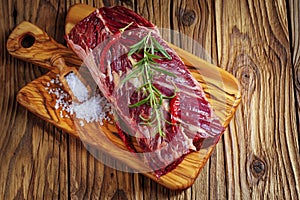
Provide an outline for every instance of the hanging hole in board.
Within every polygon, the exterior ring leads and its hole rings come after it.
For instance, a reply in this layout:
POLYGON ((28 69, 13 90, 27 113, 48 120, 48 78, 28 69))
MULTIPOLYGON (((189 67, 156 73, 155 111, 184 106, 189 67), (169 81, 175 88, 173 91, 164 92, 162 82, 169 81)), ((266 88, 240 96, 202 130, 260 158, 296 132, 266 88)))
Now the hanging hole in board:
POLYGON ((21 46, 24 48, 30 48, 35 42, 35 37, 29 34, 25 34, 21 39, 21 46))

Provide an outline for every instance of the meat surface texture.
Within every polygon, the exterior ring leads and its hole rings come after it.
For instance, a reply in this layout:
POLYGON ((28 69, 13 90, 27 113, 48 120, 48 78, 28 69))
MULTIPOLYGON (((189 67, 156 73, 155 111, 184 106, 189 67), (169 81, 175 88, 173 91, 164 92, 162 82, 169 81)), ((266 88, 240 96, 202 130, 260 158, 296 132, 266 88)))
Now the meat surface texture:
POLYGON ((200 85, 193 77, 175 51, 169 47, 165 41, 160 37, 158 29, 153 24, 129 9, 120 6, 99 8, 76 25, 66 37, 67 43, 80 58, 84 61, 104 96, 114 105, 116 122, 120 136, 130 151, 139 156, 155 173, 157 177, 165 174, 175 168, 188 153, 199 150, 206 139, 206 146, 215 144, 223 132, 224 128, 210 106, 200 85), (134 68, 134 63, 138 62, 141 58, 139 54, 128 56, 131 46, 139 42, 149 33, 166 51, 172 59, 157 59, 157 67, 173 74, 173 77, 163 73, 158 73, 153 76, 153 85, 165 96, 175 96, 169 99, 164 99, 160 110, 164 118, 161 122, 164 135, 158 134, 157 126, 144 124, 140 116, 147 118, 153 110, 150 105, 144 104, 133 108, 128 106, 145 99, 143 93, 138 90, 142 83, 139 77, 134 77, 123 83, 122 82, 134 68), (132 140, 136 140, 139 149, 132 144, 132 140), (119 31, 126 26, 126 31, 119 31))

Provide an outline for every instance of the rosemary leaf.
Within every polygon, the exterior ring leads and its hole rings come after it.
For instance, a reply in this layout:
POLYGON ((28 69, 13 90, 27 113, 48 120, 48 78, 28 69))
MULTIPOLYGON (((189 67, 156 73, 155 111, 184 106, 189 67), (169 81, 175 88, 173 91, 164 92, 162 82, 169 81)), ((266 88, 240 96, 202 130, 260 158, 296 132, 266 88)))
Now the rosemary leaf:
POLYGON ((145 118, 140 115, 139 114, 140 119, 145 122, 147 122, 151 121, 151 118, 145 118))
POLYGON ((155 61, 152 60, 154 59, 158 59, 163 58, 161 56, 154 54, 148 53, 150 52, 145 52, 145 53, 149 60, 153 61, 154 63, 155 61))
POLYGON ((166 75, 172 77, 176 78, 177 76, 173 74, 173 73, 158 67, 152 66, 151 65, 152 70, 153 68, 154 70, 166 75))
POLYGON ((136 48, 132 48, 128 53, 128 56, 130 56, 135 53, 138 53, 140 49, 139 47, 134 47, 136 48))
POLYGON ((138 76, 138 74, 143 70, 140 68, 136 68, 130 72, 121 82, 121 86, 122 85, 130 79, 131 79, 138 76))
POLYGON ((133 67, 140 66, 144 64, 146 58, 142 58, 142 59, 133 65, 133 67))
POLYGON ((130 45, 130 50, 128 54, 128 56, 131 56, 132 54, 137 52, 138 50, 143 49, 145 41, 145 38, 144 38, 137 43, 131 46, 130 45))
POLYGON ((151 37, 151 39, 158 51, 163 55, 169 60, 173 59, 171 57, 167 52, 157 41, 154 37, 151 37))
POLYGON ((129 107, 132 108, 140 106, 148 102, 148 101, 150 97, 150 94, 149 96, 134 104, 130 104, 129 107))

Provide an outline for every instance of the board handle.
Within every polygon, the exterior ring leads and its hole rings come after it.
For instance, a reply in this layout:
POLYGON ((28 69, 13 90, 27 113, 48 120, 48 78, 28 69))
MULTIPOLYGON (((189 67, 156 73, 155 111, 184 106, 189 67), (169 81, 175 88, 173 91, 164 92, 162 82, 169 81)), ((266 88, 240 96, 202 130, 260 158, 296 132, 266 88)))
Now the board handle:
POLYGON ((63 45, 58 43, 45 32, 38 27, 29 22, 23 20, 11 33, 7 41, 7 49, 9 53, 13 56, 17 58, 40 66, 52 70, 56 68, 50 62, 51 58, 55 55, 61 55, 65 61, 68 66, 80 67, 82 63, 82 60, 78 58, 72 50, 63 45))

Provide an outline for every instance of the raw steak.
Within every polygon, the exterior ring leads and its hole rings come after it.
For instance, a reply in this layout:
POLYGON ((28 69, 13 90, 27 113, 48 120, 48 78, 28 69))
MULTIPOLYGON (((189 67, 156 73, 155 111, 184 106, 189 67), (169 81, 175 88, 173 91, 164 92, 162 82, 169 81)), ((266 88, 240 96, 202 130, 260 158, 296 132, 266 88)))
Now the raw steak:
POLYGON ((93 77, 103 94, 115 107, 116 121, 120 135, 129 150, 140 156, 153 170, 157 177, 161 176, 175 168, 188 153, 199 150, 202 146, 205 139, 205 146, 213 145, 217 142, 224 129, 208 102, 200 85, 193 77, 177 54, 166 43, 160 36, 156 27, 151 23, 134 12, 121 6, 105 7, 98 9, 76 25, 66 37, 67 43, 85 63, 90 70, 93 77), (142 58, 138 53, 131 56, 127 55, 131 46, 135 44, 145 37, 149 32, 167 52, 171 57, 171 59, 157 59, 158 67, 172 73, 176 77, 171 77, 165 74, 156 74, 153 78, 153 83, 158 90, 165 96, 171 96, 175 94, 175 97, 171 99, 164 99, 162 104, 161 111, 165 120, 160 122, 163 124, 163 131, 165 135, 159 135, 157 126, 142 125, 143 120, 139 116, 147 118, 153 110, 149 104, 145 104, 130 109, 128 105, 133 104, 145 98, 141 92, 137 92, 137 88, 141 86, 140 79, 136 77, 129 80, 123 84, 119 84, 133 69, 133 63, 137 62, 142 58), (131 143, 134 138, 139 146, 139 153, 136 147, 131 143), (119 30, 127 26, 126 31, 122 32, 119 30))

